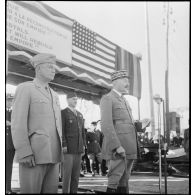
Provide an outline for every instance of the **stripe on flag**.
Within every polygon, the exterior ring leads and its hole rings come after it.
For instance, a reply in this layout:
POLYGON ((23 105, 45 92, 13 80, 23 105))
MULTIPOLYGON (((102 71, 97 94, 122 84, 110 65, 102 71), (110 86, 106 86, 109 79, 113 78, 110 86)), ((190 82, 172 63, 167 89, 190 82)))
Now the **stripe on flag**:
POLYGON ((79 23, 75 21, 73 25, 73 29, 72 50, 72 63, 73 65, 81 68, 81 67, 85 68, 85 70, 97 75, 103 77, 107 79, 110 79, 110 74, 115 71, 116 63, 116 45, 94 32, 90 30, 84 26, 79 23))
POLYGON ((129 94, 134 96, 138 98, 139 100, 141 97, 141 75, 140 62, 138 58, 134 55, 118 46, 117 47, 117 53, 116 58, 117 66, 117 70, 127 70, 128 72, 130 83, 130 85, 129 94))

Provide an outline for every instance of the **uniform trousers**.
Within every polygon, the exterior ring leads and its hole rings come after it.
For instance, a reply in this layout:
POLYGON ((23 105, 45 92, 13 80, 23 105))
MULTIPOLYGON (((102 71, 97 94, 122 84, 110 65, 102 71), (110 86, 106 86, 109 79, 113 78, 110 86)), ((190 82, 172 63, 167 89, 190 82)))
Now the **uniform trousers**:
POLYGON ((104 159, 102 159, 101 166, 101 170, 103 175, 105 175, 107 172, 107 167, 106 160, 104 159))
POLYGON ((13 161, 15 153, 15 149, 6 149, 6 191, 11 191, 11 181, 12 177, 13 161))
POLYGON ((98 174, 100 170, 99 170, 101 166, 102 159, 101 158, 101 153, 96 153, 98 154, 93 153, 89 153, 88 156, 90 163, 90 167, 93 173, 94 171, 94 165, 93 167, 94 163, 96 166, 96 170, 98 174))
POLYGON ((34 167, 29 168, 19 163, 19 169, 20 189, 20 193, 45 193, 57 193, 58 189, 59 177, 59 163, 51 164, 53 163, 45 164, 39 164, 34 167))
POLYGON ((88 156, 88 158, 94 162, 96 157, 97 159, 97 160, 100 164, 102 162, 101 155, 101 153, 96 153, 98 154, 93 153, 89 153, 88 156))
POLYGON ((77 193, 78 188, 79 180, 81 165, 81 154, 63 154, 62 170, 63 172, 63 186, 62 184, 63 189, 63 193, 77 193))
POLYGON ((120 158, 120 159, 113 160, 109 160, 108 163, 108 188, 117 189, 117 187, 127 187, 126 185, 126 181, 129 180, 132 167, 133 167, 133 159, 128 159, 126 160, 127 166, 127 172, 128 174, 126 176, 125 169, 125 163, 124 159, 120 158))

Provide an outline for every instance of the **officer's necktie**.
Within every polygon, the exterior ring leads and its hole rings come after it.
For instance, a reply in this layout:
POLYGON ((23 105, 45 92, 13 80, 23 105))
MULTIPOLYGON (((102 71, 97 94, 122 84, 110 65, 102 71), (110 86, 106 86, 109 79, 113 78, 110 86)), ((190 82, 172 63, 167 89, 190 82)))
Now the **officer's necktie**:
POLYGON ((75 115, 76 117, 77 115, 76 109, 73 109, 73 111, 75 115))
POLYGON ((53 102, 52 95, 48 86, 45 86, 45 89, 48 94, 50 99, 52 99, 53 102))

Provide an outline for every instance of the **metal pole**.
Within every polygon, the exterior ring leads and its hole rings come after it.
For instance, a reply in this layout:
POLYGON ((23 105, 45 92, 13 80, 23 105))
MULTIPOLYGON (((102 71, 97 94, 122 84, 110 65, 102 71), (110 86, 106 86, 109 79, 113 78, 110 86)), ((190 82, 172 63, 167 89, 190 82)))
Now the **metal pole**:
POLYGON ((159 150, 158 148, 159 152, 159 190, 161 195, 161 188, 162 178, 160 177, 162 177, 161 162, 161 127, 159 126, 161 126, 160 122, 161 124, 160 119, 160 102, 158 105, 158 134, 159 146, 159 150))
POLYGON ((149 29, 148 13, 148 2, 146 2, 146 20, 147 36, 147 44, 148 60, 148 68, 149 84, 150 100, 150 108, 151 122, 152 136, 154 136, 155 132, 155 120, 154 113, 153 98, 152 82, 151 64, 150 53, 150 44, 149 29))
POLYGON ((168 85, 169 79, 169 2, 167 2, 167 24, 166 41, 166 63, 165 80, 165 90, 166 102, 165 100, 166 104, 166 135, 168 136, 166 136, 168 147, 170 144, 170 134, 169 117, 169 89, 168 85))
POLYGON ((167 147, 166 132, 166 123, 165 116, 166 118, 165 113, 165 108, 164 101, 162 98, 163 106, 163 120, 164 134, 164 173, 165 187, 165 194, 167 194, 167 166, 166 153, 167 147))

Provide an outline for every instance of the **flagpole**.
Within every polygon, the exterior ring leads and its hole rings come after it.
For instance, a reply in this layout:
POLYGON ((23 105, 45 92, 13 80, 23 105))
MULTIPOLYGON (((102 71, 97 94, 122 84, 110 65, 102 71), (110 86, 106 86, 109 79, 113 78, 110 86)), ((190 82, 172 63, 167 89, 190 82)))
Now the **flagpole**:
POLYGON ((169 78, 169 2, 167 2, 167 23, 166 40, 166 63, 165 80, 165 94, 166 102, 165 100, 166 106, 166 136, 168 147, 170 143, 170 137, 169 120, 169 88, 168 84, 169 78))
POLYGON ((147 32, 146 30, 147 36, 146 35, 147 39, 147 45, 148 61, 148 68, 149 84, 150 100, 150 109, 151 121, 152 137, 154 136, 155 132, 155 121, 154 112, 153 97, 152 80, 151 65, 150 50, 150 46, 149 31, 149 27, 148 10, 148 2, 146 2, 146 26, 147 32))

